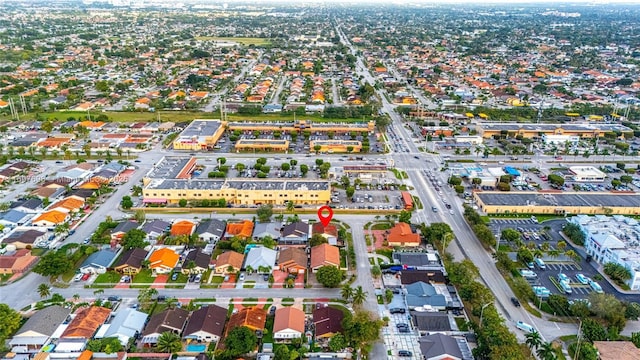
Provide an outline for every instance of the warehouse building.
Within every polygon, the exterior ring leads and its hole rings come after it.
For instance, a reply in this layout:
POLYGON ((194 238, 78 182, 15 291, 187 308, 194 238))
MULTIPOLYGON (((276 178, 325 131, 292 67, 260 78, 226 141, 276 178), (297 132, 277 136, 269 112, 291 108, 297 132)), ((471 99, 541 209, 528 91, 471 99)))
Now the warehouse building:
POLYGON ((487 214, 512 214, 516 213, 525 214, 587 214, 591 215, 602 214, 640 215, 640 194, 632 193, 589 193, 567 192, 516 192, 484 191, 475 191, 473 196, 479 208, 487 214))
POLYGON ((219 120, 201 119, 196 119, 191 122, 173 142, 173 149, 178 150, 188 150, 192 151, 211 150, 214 148, 216 143, 224 133, 225 129, 226 123, 219 120))

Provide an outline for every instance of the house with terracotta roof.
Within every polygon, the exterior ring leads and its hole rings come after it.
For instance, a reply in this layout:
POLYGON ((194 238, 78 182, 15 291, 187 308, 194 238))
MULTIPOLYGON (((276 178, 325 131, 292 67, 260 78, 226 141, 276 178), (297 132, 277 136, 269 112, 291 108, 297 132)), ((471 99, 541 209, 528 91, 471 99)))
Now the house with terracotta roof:
POLYGON ((224 327, 227 315, 227 309, 216 305, 207 305, 192 313, 184 331, 183 338, 188 340, 189 339, 201 342, 218 342, 224 334, 224 327))
POLYGON ((149 268, 153 271, 153 275, 170 273, 177 265, 179 260, 179 256, 176 252, 169 248, 160 248, 152 253, 149 258, 149 268))
POLYGON ((226 331, 225 336, 232 330, 237 327, 245 326, 254 331, 259 330, 264 331, 265 326, 267 317, 267 311, 260 306, 253 307, 248 307, 242 309, 236 313, 231 315, 228 322, 226 331))
POLYGON ((337 245, 338 233, 337 228, 334 224, 329 224, 325 227, 321 222, 317 222, 312 225, 312 236, 318 234, 326 239, 330 245, 337 245))
POLYGON ((187 323, 189 312, 180 308, 169 309, 154 315, 150 319, 142 334, 142 338, 140 341, 143 347, 149 347, 157 344, 158 339, 163 332, 172 332, 180 336, 187 323))
POLYGON ((325 243, 312 247, 310 252, 311 254, 310 267, 312 272, 315 272, 319 269, 324 266, 334 266, 340 268, 340 255, 339 248, 335 246, 325 243))
POLYGON ((218 256, 213 264, 214 268, 214 272, 217 274, 228 274, 232 272, 236 273, 240 271, 242 267, 244 259, 244 255, 233 251, 226 251, 218 256), (232 269, 232 271, 228 270, 232 269))
POLYGON ((343 331, 342 325, 342 321, 344 317, 344 312, 337 308, 332 307, 327 304, 317 304, 313 312, 313 320, 316 339, 329 338, 343 331))
POLYGON ((640 359, 640 351, 631 341, 594 341, 593 344, 598 352, 599 360, 635 360, 640 359))
POLYGON ((135 101, 134 108, 134 109, 147 110, 149 109, 151 102, 152 101, 148 98, 146 96, 135 101))
POLYGON ((68 197, 53 204, 46 209, 68 213, 78 212, 77 211, 84 207, 84 201, 74 197, 68 197))
POLYGON ((69 220, 70 216, 69 216, 68 212, 64 212, 56 210, 52 210, 43 213, 32 220, 32 224, 35 226, 48 227, 53 227, 57 225, 61 224, 69 220))
POLYGON ((101 326, 105 323, 111 314, 111 309, 97 306, 90 306, 92 307, 82 309, 77 312, 74 317, 60 337, 60 339, 83 339, 88 340, 92 338, 99 328, 101 326))
POLYGON ((225 240, 233 237, 238 237, 244 239, 250 239, 253 232, 254 223, 248 220, 244 220, 240 222, 228 222, 226 227, 226 231, 224 236, 225 240))
POLYGON ((301 338, 305 330, 305 315, 303 311, 292 306, 284 307, 276 310, 275 315, 273 329, 273 337, 276 342, 290 342, 294 339, 301 338))
POLYGON ((9 254, 5 254, 0 256, 0 274, 17 274, 24 273, 31 269, 35 264, 38 259, 38 257, 32 255, 31 250, 27 249, 21 249, 9 254))
POLYGON ((192 222, 187 220, 182 220, 174 223, 171 227, 171 228, 170 232, 171 236, 178 236, 182 235, 191 236, 194 232, 196 228, 196 224, 192 222))
POLYGON ((406 223, 402 222, 397 222, 388 232, 387 239, 389 246, 416 247, 420 245, 420 235, 412 231, 410 225, 406 223))
POLYGON ((308 259, 306 252, 304 248, 294 247, 288 247, 286 248, 281 248, 278 254, 277 265, 281 271, 282 271, 294 274, 302 273, 306 272, 308 259))

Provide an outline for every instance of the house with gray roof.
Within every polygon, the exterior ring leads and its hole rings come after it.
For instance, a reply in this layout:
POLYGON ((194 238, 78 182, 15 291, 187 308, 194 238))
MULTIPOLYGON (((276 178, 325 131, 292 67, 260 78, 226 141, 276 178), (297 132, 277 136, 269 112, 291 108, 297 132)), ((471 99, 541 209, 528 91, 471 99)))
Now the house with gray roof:
POLYGON ((100 337, 103 338, 117 337, 122 345, 126 347, 130 339, 135 337, 142 332, 147 320, 148 316, 147 314, 136 310, 132 308, 125 308, 118 311, 109 324, 103 325, 103 327, 108 327, 105 332, 99 330, 100 337))
POLYGON ((152 242, 169 230, 171 224, 165 221, 156 219, 157 220, 149 220, 145 222, 141 229, 143 231, 147 234, 147 240, 152 242))
POLYGON ((198 236, 200 240, 209 242, 210 243, 216 243, 223 237, 226 227, 226 222, 218 219, 210 219, 201 222, 196 228, 195 232, 198 236))
POLYGON ((278 241, 280 244, 297 245, 303 245, 307 243, 309 239, 310 235, 310 224, 303 222, 299 221, 284 226, 282 229, 281 235, 278 241))
POLYGON ((433 285, 420 281, 412 284, 406 285, 406 301, 409 308, 411 309, 419 307, 430 307, 437 310, 445 310, 447 305, 447 301, 445 296, 438 293, 433 285))
POLYGON ((282 223, 278 222, 269 222, 267 223, 257 223, 255 224, 253 236, 254 240, 259 240, 267 236, 269 236, 275 240, 280 238, 282 226, 282 223))
POLYGON ((33 213, 26 213, 22 211, 12 209, 1 214, 0 215, 0 224, 6 227, 13 227, 23 225, 29 221, 34 215, 33 213))
POLYGON ((419 330, 422 333, 445 332, 453 330, 451 322, 453 321, 446 312, 425 312, 411 311, 410 315, 415 325, 419 330))
POLYGON ((42 309, 32 315, 16 333, 8 344, 13 347, 25 347, 28 352, 38 352, 42 346, 46 344, 55 331, 67 318, 70 314, 71 310, 58 305, 54 305, 42 309))
POLYGON ((245 257, 243 268, 251 267, 255 271, 259 273, 269 273, 272 271, 264 271, 267 267, 271 270, 275 268, 275 266, 277 255, 277 251, 261 246, 257 246, 252 248, 251 248, 245 257))
POLYGON ((120 239, 130 230, 138 228, 139 224, 138 222, 134 221, 124 221, 117 224, 116 227, 111 230, 111 238, 114 240, 120 239))
POLYGON ((466 340, 452 337, 452 336, 451 336, 438 333, 424 336, 419 339, 419 344, 424 360, 431 360, 448 359, 453 360, 469 360, 473 359, 466 340))
POLYGON ((107 269, 114 261, 118 255, 119 251, 109 248, 100 250, 92 254, 84 261, 80 267, 80 271, 83 273, 96 273, 100 274, 105 273, 107 269))
POLYGON ((211 255, 203 253, 200 249, 193 249, 186 255, 181 272, 184 274, 194 274, 203 273, 208 270, 211 262, 211 255))
POLYGON ((42 209, 43 200, 36 198, 31 198, 27 199, 20 199, 11 203, 10 207, 11 209, 27 213, 34 213, 38 212, 38 210, 42 209))

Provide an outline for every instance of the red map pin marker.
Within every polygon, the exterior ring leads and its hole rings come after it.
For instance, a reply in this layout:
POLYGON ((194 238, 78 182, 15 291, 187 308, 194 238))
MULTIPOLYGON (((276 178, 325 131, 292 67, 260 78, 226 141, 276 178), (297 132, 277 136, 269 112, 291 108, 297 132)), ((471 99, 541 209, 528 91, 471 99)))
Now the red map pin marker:
POLYGON ((328 206, 327 205, 320 207, 318 210, 318 217, 322 224, 326 227, 330 222, 333 216, 333 210, 328 206), (329 213, 326 215, 324 214, 325 211, 329 213))

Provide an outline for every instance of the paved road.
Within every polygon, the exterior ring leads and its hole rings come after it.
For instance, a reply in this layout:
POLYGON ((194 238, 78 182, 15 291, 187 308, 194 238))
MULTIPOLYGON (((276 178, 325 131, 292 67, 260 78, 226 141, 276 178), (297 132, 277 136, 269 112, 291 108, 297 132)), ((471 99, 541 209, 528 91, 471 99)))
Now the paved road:
POLYGON ((279 104, 280 102, 280 94, 283 88, 285 82, 287 78, 287 76, 283 74, 279 78, 276 88, 272 95, 271 99, 270 104, 279 104))

